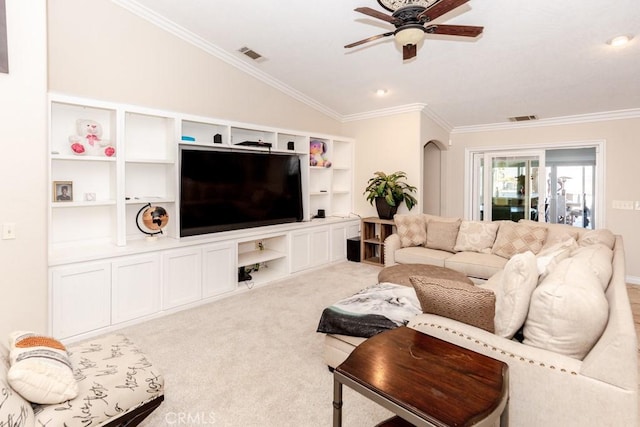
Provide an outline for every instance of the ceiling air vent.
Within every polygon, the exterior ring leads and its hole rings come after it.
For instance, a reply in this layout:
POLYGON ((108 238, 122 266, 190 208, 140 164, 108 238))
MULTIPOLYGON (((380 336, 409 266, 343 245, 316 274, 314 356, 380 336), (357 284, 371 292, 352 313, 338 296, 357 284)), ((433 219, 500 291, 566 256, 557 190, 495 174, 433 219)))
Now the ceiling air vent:
POLYGON ((253 60, 257 60, 263 57, 262 56, 262 55, 247 47, 243 47, 237 50, 247 56, 253 60))
POLYGON ((528 121, 532 120, 536 120, 538 119, 536 115, 527 115, 523 116, 519 116, 511 117, 508 119, 512 122, 528 121))

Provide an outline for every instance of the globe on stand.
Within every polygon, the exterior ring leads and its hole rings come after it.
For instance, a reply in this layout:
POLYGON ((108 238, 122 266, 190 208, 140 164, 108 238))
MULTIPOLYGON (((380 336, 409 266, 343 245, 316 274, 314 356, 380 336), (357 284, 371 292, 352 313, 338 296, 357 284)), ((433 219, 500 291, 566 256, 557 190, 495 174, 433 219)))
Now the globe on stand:
POLYGON ((168 224, 169 218, 167 211, 163 208, 159 206, 153 206, 149 203, 139 210, 136 216, 136 225, 141 232, 147 235, 147 240, 152 241, 156 240, 158 234, 163 234, 162 229, 168 224), (142 215, 142 226, 140 219, 142 215))

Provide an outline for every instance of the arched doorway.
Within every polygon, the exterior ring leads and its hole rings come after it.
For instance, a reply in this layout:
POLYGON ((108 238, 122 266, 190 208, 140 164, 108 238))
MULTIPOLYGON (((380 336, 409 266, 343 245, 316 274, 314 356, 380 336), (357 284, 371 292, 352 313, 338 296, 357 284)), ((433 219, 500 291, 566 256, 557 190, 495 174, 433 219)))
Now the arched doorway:
POLYGON ((427 214, 440 215, 441 211, 441 149, 435 140, 426 143, 423 148, 423 166, 422 199, 422 212, 427 214))

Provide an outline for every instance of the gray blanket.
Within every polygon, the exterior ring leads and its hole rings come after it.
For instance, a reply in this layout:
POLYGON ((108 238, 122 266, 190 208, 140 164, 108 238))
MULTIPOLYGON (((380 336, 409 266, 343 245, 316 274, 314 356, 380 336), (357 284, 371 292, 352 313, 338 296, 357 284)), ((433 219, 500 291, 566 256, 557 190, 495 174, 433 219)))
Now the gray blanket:
POLYGON ((323 311, 317 330, 322 333, 339 334, 367 338, 383 331, 407 324, 409 319, 422 312, 413 287, 404 286, 390 283, 379 283, 337 302, 323 311))

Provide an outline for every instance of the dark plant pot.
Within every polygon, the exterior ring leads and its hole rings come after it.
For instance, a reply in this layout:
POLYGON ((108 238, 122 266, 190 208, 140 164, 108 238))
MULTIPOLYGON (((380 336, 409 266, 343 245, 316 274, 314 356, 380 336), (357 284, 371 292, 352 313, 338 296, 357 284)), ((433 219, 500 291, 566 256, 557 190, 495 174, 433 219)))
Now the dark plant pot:
POLYGON ((390 206, 387 202, 384 197, 376 197, 375 200, 377 212, 380 219, 393 219, 393 217, 396 213, 398 208, 397 206, 390 206))

